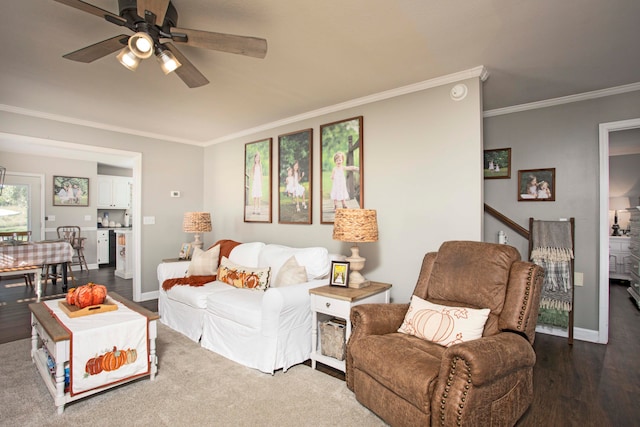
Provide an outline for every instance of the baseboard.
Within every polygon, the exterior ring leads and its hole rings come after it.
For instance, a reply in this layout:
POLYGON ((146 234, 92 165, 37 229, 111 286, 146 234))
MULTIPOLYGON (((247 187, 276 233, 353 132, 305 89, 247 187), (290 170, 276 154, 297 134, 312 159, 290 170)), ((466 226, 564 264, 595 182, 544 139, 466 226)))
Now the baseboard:
MULTIPOLYGON (((579 328, 574 328, 574 339, 577 340, 595 343, 599 343, 599 336, 598 331, 579 328)), ((568 338, 568 331, 562 328, 544 325, 537 325, 536 330, 537 333, 542 333, 550 335, 568 338)))
POLYGON ((153 291, 151 292, 147 292, 141 293, 139 301, 146 301, 156 299, 158 299, 159 295, 159 291, 153 291))

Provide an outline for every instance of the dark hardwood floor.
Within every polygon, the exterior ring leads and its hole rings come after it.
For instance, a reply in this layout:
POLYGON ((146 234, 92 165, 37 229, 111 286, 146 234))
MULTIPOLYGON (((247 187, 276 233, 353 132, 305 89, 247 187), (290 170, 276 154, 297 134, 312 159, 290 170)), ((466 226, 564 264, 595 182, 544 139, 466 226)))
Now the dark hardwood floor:
MULTIPOLYGON (((518 427, 549 426, 625 426, 640 425, 640 370, 638 366, 640 351, 640 312, 626 290, 626 282, 613 282, 610 287, 610 325, 609 342, 606 346, 575 340, 573 346, 569 346, 566 339, 537 333, 534 346, 537 356, 537 361, 534 371, 534 402, 518 423, 518 427)), ((0 343, 26 338, 30 336, 28 303, 35 301, 35 292, 25 287, 23 279, 0 280, 0 343)), ((114 269, 101 269, 75 274, 79 285, 91 281, 106 285, 108 289, 132 300, 132 281, 118 278, 113 273, 114 269)), ((62 297, 61 283, 54 287, 49 285, 43 298, 50 299, 62 297)), ((318 363, 319 370, 344 380, 344 374, 318 363)), ((151 311, 157 311, 157 300, 140 303, 151 311)))

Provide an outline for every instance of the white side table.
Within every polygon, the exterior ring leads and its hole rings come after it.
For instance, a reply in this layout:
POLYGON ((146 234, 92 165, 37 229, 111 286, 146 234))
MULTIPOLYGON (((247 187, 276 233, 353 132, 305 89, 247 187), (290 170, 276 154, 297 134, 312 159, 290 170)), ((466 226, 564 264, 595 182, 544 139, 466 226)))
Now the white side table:
POLYGON ((389 303, 391 284, 372 282, 369 286, 361 288, 346 288, 327 285, 309 290, 311 303, 312 317, 312 350, 311 354, 312 368, 316 369, 316 361, 340 370, 346 372, 345 362, 322 354, 318 344, 318 313, 340 318, 346 320, 345 343, 347 343, 351 333, 350 311, 352 306, 371 303, 389 303))

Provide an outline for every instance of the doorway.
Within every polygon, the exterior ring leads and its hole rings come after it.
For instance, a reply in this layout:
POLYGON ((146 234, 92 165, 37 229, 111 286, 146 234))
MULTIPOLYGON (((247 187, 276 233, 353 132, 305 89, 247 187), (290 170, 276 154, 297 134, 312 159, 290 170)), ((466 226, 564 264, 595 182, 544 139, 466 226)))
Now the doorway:
POLYGON ((11 214, 0 216, 0 230, 15 231, 24 231, 31 230, 31 240, 35 241, 44 239, 44 230, 43 226, 44 212, 44 195, 43 191, 44 181, 44 175, 40 174, 35 174, 19 173, 8 171, 5 177, 3 193, 0 197, 2 204, 11 214))
POLYGON ((599 254, 599 325, 598 342, 604 344, 608 343, 609 333, 609 210, 609 171, 610 133, 612 132, 640 128, 640 118, 599 124, 599 148, 600 178, 599 191, 600 195, 599 224, 599 237, 600 243, 599 254))

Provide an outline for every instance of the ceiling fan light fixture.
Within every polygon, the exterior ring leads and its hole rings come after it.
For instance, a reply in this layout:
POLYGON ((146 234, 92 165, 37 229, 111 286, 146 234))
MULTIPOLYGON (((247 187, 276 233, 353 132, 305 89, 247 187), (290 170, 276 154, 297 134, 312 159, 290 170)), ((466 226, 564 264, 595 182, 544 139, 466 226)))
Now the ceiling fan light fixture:
POLYGON ((132 71, 136 71, 142 59, 137 56, 127 47, 124 47, 117 56, 118 61, 125 67, 132 71))
POLYGON ((144 59, 149 58, 153 54, 154 42, 150 35, 144 32, 137 32, 130 37, 128 41, 128 46, 130 50, 133 54, 139 58, 144 59))
POLYGON ((164 73, 166 75, 174 71, 182 65, 173 54, 173 53, 166 49, 160 51, 156 56, 160 65, 160 66, 164 73))

